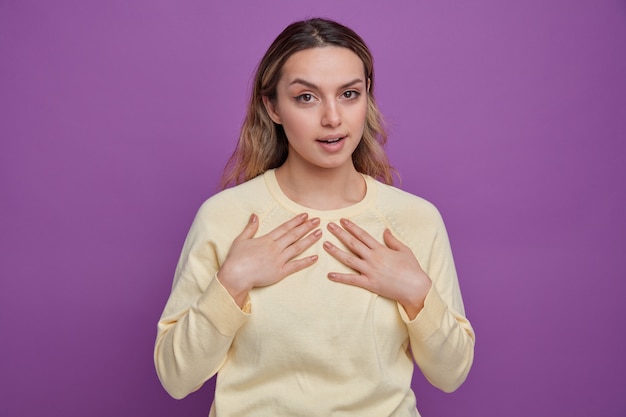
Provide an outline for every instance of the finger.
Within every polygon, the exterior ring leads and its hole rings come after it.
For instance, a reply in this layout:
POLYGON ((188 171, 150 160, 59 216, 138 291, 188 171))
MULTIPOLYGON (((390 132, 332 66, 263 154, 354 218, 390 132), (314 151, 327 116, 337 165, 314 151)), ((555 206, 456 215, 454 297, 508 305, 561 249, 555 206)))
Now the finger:
POLYGON ((389 229, 385 229, 384 233, 383 234, 383 238, 385 243, 389 248, 393 250, 400 251, 405 250, 407 247, 399 240, 395 237, 389 229))
POLYGON ((250 217, 249 220, 244 229, 236 239, 252 239, 256 233, 258 229, 259 224, 257 215, 253 213, 250 217))
POLYGON ((367 262, 351 253, 347 253, 331 243, 327 241, 323 244, 324 249, 332 256, 338 260, 343 264, 348 267, 365 275, 368 271, 368 267, 367 262))
POLYGON ((373 238, 370 234, 363 229, 358 226, 353 222, 347 219, 341 219, 340 222, 343 227, 351 234, 356 237, 359 241, 363 242, 365 245, 371 249, 373 249, 381 245, 377 240, 373 238))
POLYGON ((286 248, 283 252, 284 257, 286 261, 288 261, 299 255, 309 248, 317 241, 322 237, 322 230, 318 229, 311 233, 307 236, 298 240, 286 248))
POLYGON ((372 292, 377 292, 373 286, 371 281, 367 279, 367 277, 363 275, 355 274, 351 274, 331 272, 327 275, 330 280, 336 282, 359 287, 366 289, 372 292))
POLYGON ((318 259, 318 255, 313 255, 300 259, 296 259, 286 263, 283 270, 284 272, 284 276, 288 276, 292 274, 308 267, 314 264, 318 259))
POLYGON ((285 234, 294 228, 305 222, 308 217, 308 213, 302 213, 285 222, 267 234, 272 240, 277 240, 281 238, 285 234))
POLYGON ((334 235, 353 253, 357 255, 362 258, 367 256, 367 252, 371 249, 370 248, 350 233, 342 228, 331 222, 327 227, 330 232, 334 235))
POLYGON ((302 239, 306 234, 310 232, 314 229, 319 226, 320 222, 320 218, 314 218, 310 219, 288 231, 276 241, 280 246, 281 244, 284 249, 292 245, 302 239))

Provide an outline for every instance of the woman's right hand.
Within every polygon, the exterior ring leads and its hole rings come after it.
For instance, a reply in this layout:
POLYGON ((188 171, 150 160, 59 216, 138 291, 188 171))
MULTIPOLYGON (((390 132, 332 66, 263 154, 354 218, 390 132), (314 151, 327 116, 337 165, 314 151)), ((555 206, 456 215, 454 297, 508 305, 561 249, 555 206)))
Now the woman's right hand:
POLYGON ((282 224, 267 234, 256 238, 254 237, 258 229, 258 218, 255 214, 251 215, 248 223, 240 235, 236 237, 218 274, 219 281, 228 291, 239 306, 243 307, 247 294, 252 288, 266 286, 276 283, 289 275, 312 265, 317 261, 317 255, 310 256, 300 259, 294 259, 315 243, 322 235, 321 229, 313 230, 321 224, 319 218, 308 219, 308 215, 303 213, 282 224))

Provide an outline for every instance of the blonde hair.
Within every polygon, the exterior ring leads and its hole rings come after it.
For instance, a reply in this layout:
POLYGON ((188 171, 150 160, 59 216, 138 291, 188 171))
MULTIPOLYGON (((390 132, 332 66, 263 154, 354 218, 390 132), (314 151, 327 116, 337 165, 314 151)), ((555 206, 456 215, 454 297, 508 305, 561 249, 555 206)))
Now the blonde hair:
POLYGON ((223 188, 249 180, 270 169, 279 167, 285 162, 288 152, 288 142, 282 126, 274 123, 269 116, 263 102, 263 95, 273 100, 276 96, 276 87, 281 75, 281 69, 288 58, 296 52, 311 48, 330 46, 344 47, 356 53, 363 62, 365 74, 369 81, 368 101, 365 126, 363 136, 352 157, 356 170, 388 184, 393 184, 392 174, 396 171, 391 167, 384 149, 387 139, 382 117, 374 98, 374 77, 373 58, 368 48, 359 35, 349 28, 331 20, 316 18, 290 24, 273 42, 257 67, 246 117, 242 126, 238 143, 226 166, 221 182, 223 188))

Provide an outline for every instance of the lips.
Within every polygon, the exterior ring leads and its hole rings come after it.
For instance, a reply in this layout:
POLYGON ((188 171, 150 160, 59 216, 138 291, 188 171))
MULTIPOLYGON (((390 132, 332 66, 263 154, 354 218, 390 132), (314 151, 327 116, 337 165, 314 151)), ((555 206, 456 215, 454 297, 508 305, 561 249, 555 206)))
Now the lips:
POLYGON ((332 134, 316 140, 323 151, 329 154, 334 154, 338 153, 342 151, 346 142, 344 140, 348 137, 345 135, 332 134))
POLYGON ((326 140, 319 140, 319 142, 330 144, 336 143, 343 139, 344 138, 336 138, 338 139, 326 140))
POLYGON ((333 144, 338 142, 345 138, 345 136, 341 136, 333 135, 334 136, 329 136, 316 140, 319 142, 329 144, 333 144))

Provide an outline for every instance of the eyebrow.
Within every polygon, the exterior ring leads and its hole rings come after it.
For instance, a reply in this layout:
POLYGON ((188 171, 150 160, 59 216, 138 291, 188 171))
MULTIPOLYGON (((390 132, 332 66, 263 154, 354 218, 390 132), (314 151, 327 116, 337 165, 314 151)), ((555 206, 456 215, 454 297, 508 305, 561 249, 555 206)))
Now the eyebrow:
MULTIPOLYGON (((288 85, 290 86, 296 84, 301 84, 309 88, 319 90, 320 88, 314 84, 300 78, 296 78, 288 85)), ((341 89, 349 87, 359 83, 364 83, 362 79, 361 78, 357 78, 340 86, 339 89, 341 89)))

